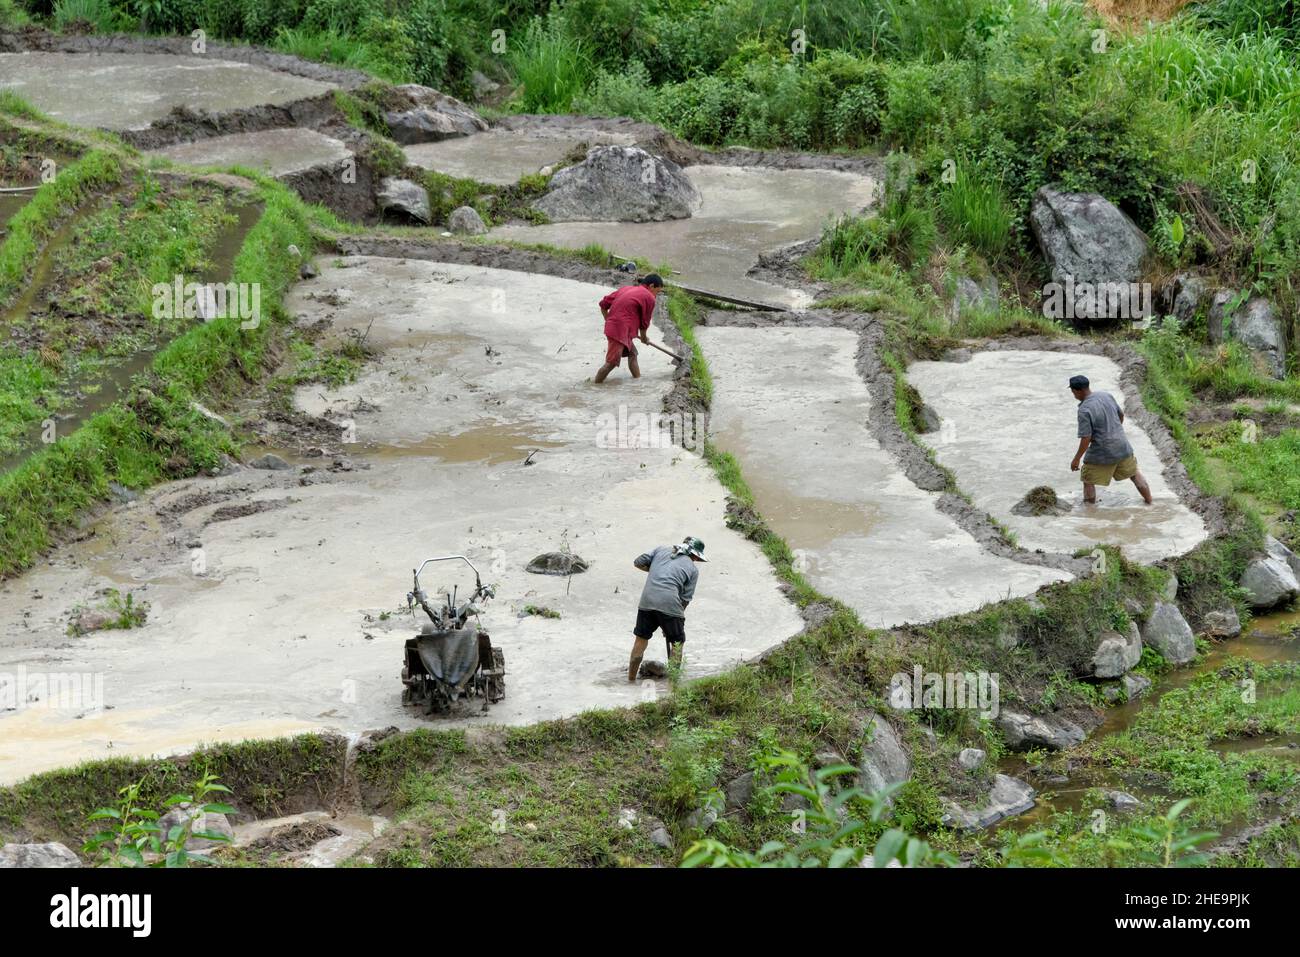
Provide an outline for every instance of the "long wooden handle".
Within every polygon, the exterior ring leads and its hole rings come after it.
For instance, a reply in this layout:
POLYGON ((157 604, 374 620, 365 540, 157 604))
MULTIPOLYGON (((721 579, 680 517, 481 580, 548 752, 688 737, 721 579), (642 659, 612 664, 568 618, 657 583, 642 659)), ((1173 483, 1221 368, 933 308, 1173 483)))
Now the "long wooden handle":
POLYGON ((646 343, 679 361, 684 361, 682 356, 675 353, 664 347, 657 344, 652 341, 646 340, 646 343))

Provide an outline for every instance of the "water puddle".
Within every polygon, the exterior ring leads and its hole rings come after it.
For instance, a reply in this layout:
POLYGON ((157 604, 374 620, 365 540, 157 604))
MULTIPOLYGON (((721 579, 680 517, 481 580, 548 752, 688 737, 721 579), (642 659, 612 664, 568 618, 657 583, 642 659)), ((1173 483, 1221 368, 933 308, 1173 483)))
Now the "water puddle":
POLYGON ((292 127, 208 138, 175 145, 146 153, 147 156, 164 158, 176 163, 198 167, 216 167, 243 166, 255 168, 276 178, 315 167, 331 165, 349 157, 351 153, 342 142, 309 129, 292 127))
POLYGON ((176 106, 213 113, 270 104, 281 104, 329 92, 335 85, 209 55, 24 52, 0 54, 0 88, 12 90, 34 107, 56 119, 72 125, 117 130, 141 129, 167 116, 176 106))
POLYGON ((385 817, 357 812, 335 815, 325 811, 313 811, 269 819, 262 819, 234 826, 233 848, 248 850, 282 861, 290 861, 304 867, 327 868, 335 867, 364 848, 383 833, 390 822, 385 817))
POLYGON ((672 266, 674 282, 719 294, 787 308, 802 308, 810 302, 808 294, 749 277, 747 273, 761 255, 818 236, 825 224, 843 214, 861 211, 873 202, 877 185, 871 177, 836 171, 698 165, 684 170, 700 192, 704 203, 689 219, 644 223, 572 222, 539 226, 511 225, 491 230, 490 236, 527 242, 541 242, 567 248, 580 248, 595 242, 623 257, 643 257, 652 263, 672 266))
POLYGON ((403 148, 410 164, 460 178, 470 178, 479 182, 497 185, 513 185, 524 175, 535 174, 543 167, 557 163, 573 150, 586 145, 628 145, 633 141, 630 136, 599 131, 567 131, 562 135, 557 132, 491 130, 464 137, 458 137, 430 143, 408 145, 403 148))
POLYGON ((491 422, 477 425, 456 433, 434 435, 404 445, 384 445, 368 450, 377 458, 433 457, 445 464, 479 463, 496 465, 514 462, 522 464, 533 450, 562 448, 565 443, 537 439, 528 428, 529 423, 509 424, 491 422))

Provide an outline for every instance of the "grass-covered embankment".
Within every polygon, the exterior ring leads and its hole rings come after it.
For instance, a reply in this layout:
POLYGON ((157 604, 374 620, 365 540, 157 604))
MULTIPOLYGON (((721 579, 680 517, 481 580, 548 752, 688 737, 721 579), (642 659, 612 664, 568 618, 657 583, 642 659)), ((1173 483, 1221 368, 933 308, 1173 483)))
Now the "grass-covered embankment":
POLYGON ((250 382, 259 382, 269 361, 269 352, 283 321, 282 297, 297 276, 299 261, 286 251, 291 243, 308 256, 314 248, 312 222, 321 214, 308 209, 291 191, 263 177, 255 183, 263 210, 235 258, 230 282, 259 285, 261 306, 260 322, 246 329, 237 315, 199 323, 173 340, 155 358, 147 374, 137 379, 129 395, 88 420, 80 429, 43 449, 0 478, 0 574, 12 574, 30 565, 51 543, 58 530, 74 525, 86 509, 106 498, 110 481, 135 489, 218 465, 222 451, 233 451, 229 433, 194 408, 194 403, 208 395, 237 394, 250 382))

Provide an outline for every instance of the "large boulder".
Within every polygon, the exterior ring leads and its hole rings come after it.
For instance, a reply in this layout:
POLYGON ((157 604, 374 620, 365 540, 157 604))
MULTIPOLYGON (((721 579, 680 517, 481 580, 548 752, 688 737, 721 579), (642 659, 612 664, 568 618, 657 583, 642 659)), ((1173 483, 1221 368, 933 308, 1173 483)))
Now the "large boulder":
POLYGON ((702 200, 698 190, 676 163, 632 146, 603 145, 591 148, 582 162, 559 171, 552 178, 547 193, 532 205, 553 221, 610 221, 643 222, 687 218, 699 207, 702 200))
POLYGON ((1063 283, 1071 276, 1075 283, 1130 283, 1139 281, 1149 249, 1148 239, 1129 217, 1102 196, 1095 193, 1066 193, 1042 186, 1034 195, 1030 213, 1031 228, 1048 263, 1053 281, 1063 283))
POLYGON ((1116 631, 1105 631, 1101 634, 1098 646, 1090 663, 1092 675, 1097 678, 1116 678, 1122 676, 1138 664, 1141 657, 1142 645, 1142 637, 1137 625, 1131 621, 1128 628, 1124 633, 1116 631))
POLYGON ((1229 313, 1228 306, 1238 295, 1230 290, 1219 290, 1213 297, 1208 319, 1208 331, 1211 342, 1220 342, 1229 337, 1239 342, 1254 353, 1265 368, 1276 378, 1285 377, 1286 343, 1286 324, 1277 314, 1269 300, 1260 296, 1254 296, 1229 313))
POLYGON ((377 204, 382 215, 398 214, 399 218, 427 225, 431 222, 432 216, 429 195, 424 187, 408 179, 390 177, 382 180, 377 195, 377 204))
POLYGON ((1023 813, 1034 807, 1035 791, 1033 787, 1018 779, 1002 774, 996 774, 992 788, 983 805, 976 807, 964 807, 951 800, 944 800, 945 811, 941 823, 964 830, 977 830, 989 827, 1005 818, 1023 813))
POLYGON ((1266 610, 1300 597, 1300 562, 1293 553, 1280 542, 1270 537, 1267 541, 1267 554, 1250 562, 1238 583, 1247 592, 1247 598, 1253 610, 1266 610))
POLYGON ((1142 641, 1157 651, 1171 664, 1179 665, 1189 663, 1195 656, 1196 652, 1194 635, 1191 628, 1176 605, 1163 601, 1157 601, 1141 630, 1142 641))
POLYGON ((1082 743, 1087 733, 1074 722, 1054 716, 1038 716, 1004 710, 997 719, 998 726, 1002 731, 1007 744, 1012 750, 1028 750, 1036 746, 1059 751, 1082 743))
POLYGON ((429 142, 464 136, 487 130, 489 125, 474 111, 461 101, 420 84, 407 84, 393 88, 390 95, 394 98, 393 108, 383 114, 393 140, 400 144, 411 144, 429 142))
POLYGON ((0 847, 0 869, 9 868, 66 868, 83 866, 74 852, 61 843, 51 842, 50 843, 28 844, 7 843, 0 847))
MULTIPOLYGON (((869 739, 862 746, 862 757, 857 784, 866 794, 877 792, 888 786, 904 783, 910 779, 912 771, 910 759, 891 725, 878 715, 873 715, 867 726, 866 732, 869 739)), ((892 804, 892 797, 887 801, 892 804)))

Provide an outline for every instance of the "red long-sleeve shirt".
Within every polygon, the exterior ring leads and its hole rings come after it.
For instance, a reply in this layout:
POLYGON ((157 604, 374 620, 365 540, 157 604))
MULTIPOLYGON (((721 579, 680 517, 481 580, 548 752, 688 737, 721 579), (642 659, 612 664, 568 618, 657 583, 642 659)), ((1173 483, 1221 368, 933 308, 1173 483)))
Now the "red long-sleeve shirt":
POLYGON ((608 338, 628 346, 644 330, 649 329, 656 302, 656 294, 646 285, 637 284, 622 287, 606 295, 599 303, 602 310, 608 309, 604 330, 608 338))

